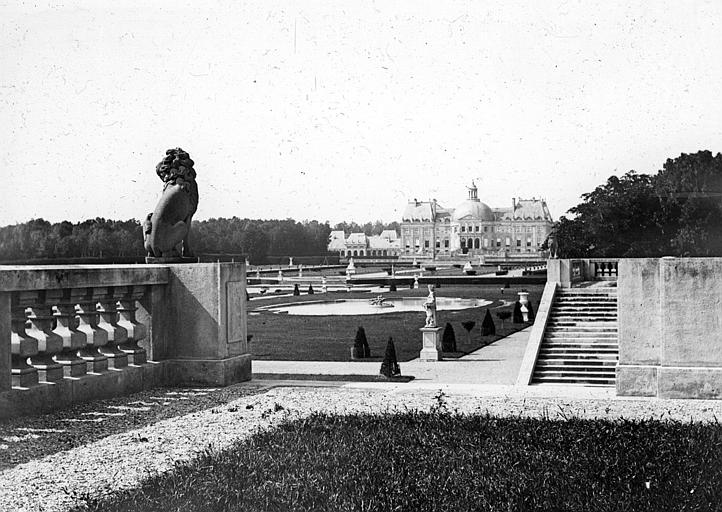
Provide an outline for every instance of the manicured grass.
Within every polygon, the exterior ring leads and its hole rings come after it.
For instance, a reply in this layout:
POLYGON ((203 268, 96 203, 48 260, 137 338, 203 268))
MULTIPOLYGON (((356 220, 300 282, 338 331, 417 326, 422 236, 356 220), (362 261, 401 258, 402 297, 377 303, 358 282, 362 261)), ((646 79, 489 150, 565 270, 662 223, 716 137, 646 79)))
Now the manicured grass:
MULTIPOLYGON (((421 329, 425 317, 423 311, 415 312, 346 316, 310 316, 279 314, 264 312, 248 315, 248 333, 253 336, 250 346, 254 359, 281 360, 351 361, 350 351, 358 325, 364 327, 373 357, 361 361, 382 361, 388 337, 393 337, 399 361, 407 361, 418 357, 421 346, 421 329)), ((508 288, 502 292, 499 286, 456 286, 438 288, 437 297, 483 298, 494 302, 490 306, 456 311, 438 311, 437 316, 438 325, 443 327, 450 321, 455 331, 458 352, 446 355, 454 358, 477 349, 531 324, 513 324, 510 319, 502 325, 495 313, 505 310, 512 311, 514 305, 498 308, 504 301, 514 301, 518 299, 517 288, 508 288), (480 327, 486 307, 491 309, 496 326, 496 335, 482 337, 480 327), (476 324, 469 336, 460 323, 472 319, 476 324)), ((252 301, 248 307, 252 313, 256 307, 272 304, 353 298, 370 299, 378 294, 353 292, 335 292, 326 294, 303 295, 292 297, 272 297, 252 301)), ((415 290, 408 289, 385 293, 385 298, 408 297, 425 297, 429 291, 420 288, 415 290)), ((535 312, 543 289, 542 285, 527 286, 535 312)))
POLYGON ((89 505, 90 511, 299 511, 318 510, 341 511, 449 511, 468 510, 501 511, 547 510, 564 511, 639 511, 718 510, 722 501, 722 425, 650 421, 558 420, 459 415, 439 412, 409 414, 336 416, 317 414, 303 420, 287 421, 276 429, 258 434, 222 453, 209 453, 192 462, 177 466, 170 474, 149 479, 141 487, 89 505))

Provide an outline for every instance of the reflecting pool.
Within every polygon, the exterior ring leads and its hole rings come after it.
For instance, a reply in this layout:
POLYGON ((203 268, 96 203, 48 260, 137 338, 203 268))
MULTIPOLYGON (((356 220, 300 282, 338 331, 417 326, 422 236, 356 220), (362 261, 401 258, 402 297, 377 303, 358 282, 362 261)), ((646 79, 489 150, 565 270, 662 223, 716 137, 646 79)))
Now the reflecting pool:
MULTIPOLYGON (((292 315, 324 316, 329 315, 370 315, 405 312, 413 311, 423 313, 422 303, 427 299, 423 297, 408 298, 385 299, 381 304, 373 304, 369 299, 355 299, 328 301, 322 301, 306 303, 279 304, 257 309, 275 313, 286 313, 292 315)), ((486 306, 494 302, 483 299, 437 297, 437 310, 460 310, 486 306)))

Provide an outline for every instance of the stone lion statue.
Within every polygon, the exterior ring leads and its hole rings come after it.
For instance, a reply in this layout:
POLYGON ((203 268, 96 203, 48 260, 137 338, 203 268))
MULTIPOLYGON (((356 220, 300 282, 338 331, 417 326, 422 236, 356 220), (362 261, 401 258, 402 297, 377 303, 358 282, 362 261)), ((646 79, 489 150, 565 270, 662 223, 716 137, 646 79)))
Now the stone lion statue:
POLYGON ((180 148, 166 150, 166 155, 156 167, 156 172, 164 184, 162 195, 154 211, 148 214, 142 225, 144 236, 144 247, 149 257, 171 258, 191 255, 189 239, 192 217, 197 209, 199 197, 196 181, 196 173, 193 167, 194 163, 187 152, 180 148))

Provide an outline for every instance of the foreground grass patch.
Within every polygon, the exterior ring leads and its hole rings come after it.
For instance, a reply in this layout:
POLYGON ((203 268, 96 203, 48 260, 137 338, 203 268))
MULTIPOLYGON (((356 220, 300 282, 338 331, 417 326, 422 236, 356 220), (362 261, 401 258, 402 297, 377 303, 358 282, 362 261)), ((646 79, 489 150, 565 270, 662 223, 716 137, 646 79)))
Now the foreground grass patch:
POLYGON ((514 510, 718 510, 722 499, 722 426, 651 421, 554 420, 408 412, 403 414, 335 416, 317 414, 305 419, 287 422, 273 430, 258 434, 221 453, 208 453, 191 463, 178 466, 172 473, 147 480, 140 488, 90 504, 90 511, 204 511, 329 510, 333 511, 514 510))

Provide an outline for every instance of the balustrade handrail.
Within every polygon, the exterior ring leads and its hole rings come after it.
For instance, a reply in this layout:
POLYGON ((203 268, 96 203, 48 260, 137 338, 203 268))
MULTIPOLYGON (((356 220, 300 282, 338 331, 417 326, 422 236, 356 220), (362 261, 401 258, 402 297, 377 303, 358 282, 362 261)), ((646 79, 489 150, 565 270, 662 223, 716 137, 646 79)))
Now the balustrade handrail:
POLYGON ((127 265, 58 265, 16 266, 0 265, 0 292, 31 290, 57 289, 81 287, 97 287, 143 285, 168 284, 170 273, 167 266, 154 264, 129 264, 127 265))

